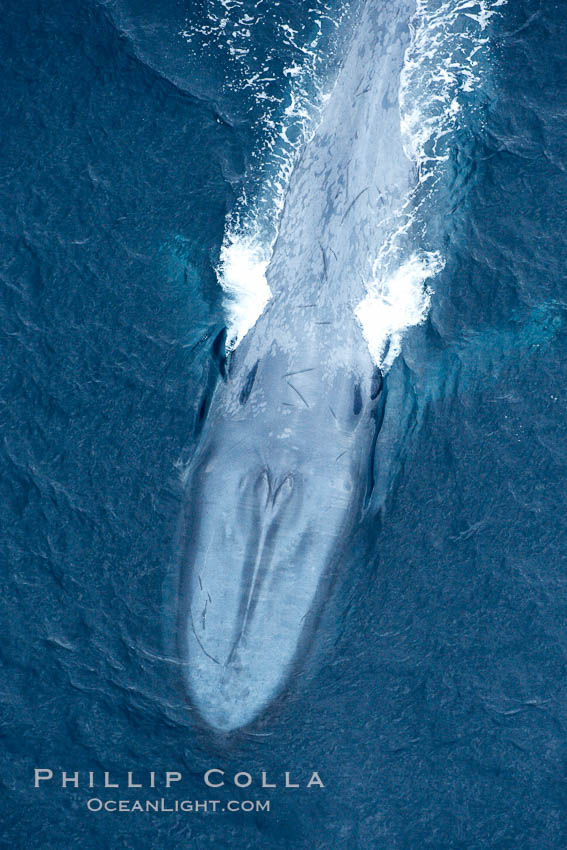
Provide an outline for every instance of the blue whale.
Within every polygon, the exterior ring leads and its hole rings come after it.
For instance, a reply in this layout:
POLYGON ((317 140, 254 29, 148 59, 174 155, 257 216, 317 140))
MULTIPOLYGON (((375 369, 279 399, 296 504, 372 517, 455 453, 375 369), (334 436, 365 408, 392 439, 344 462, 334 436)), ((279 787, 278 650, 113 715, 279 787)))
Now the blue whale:
POLYGON ((387 393, 381 370, 372 359, 355 316, 373 260, 372 248, 383 237, 385 222, 402 202, 416 176, 401 144, 397 89, 413 3, 398 3, 396 12, 369 1, 316 133, 306 146, 292 176, 267 277, 274 298, 235 350, 226 355, 222 338, 216 342, 220 376, 207 410, 201 410, 205 425, 185 478, 177 619, 178 641, 188 693, 201 718, 214 729, 227 732, 251 724, 278 695, 306 649, 340 561, 348 554, 350 534, 362 517, 376 481, 375 446, 383 422, 387 393))
MULTIPOLYGON (((203 438, 193 461, 187 483, 183 551, 183 577, 179 624, 188 688, 198 710, 208 724, 222 731, 248 725, 280 689, 305 639, 336 566, 348 548, 349 536, 373 487, 373 446, 380 423, 384 394, 381 374, 368 359, 365 370, 331 368, 320 358, 320 333, 312 333, 309 358, 305 346, 310 327, 303 326, 304 343, 294 357, 272 333, 268 350, 258 358, 254 346, 238 348, 227 382, 217 387, 203 438)), ((270 310, 260 322, 271 326, 270 310)), ((324 325, 326 335, 332 335, 335 326, 324 325)))

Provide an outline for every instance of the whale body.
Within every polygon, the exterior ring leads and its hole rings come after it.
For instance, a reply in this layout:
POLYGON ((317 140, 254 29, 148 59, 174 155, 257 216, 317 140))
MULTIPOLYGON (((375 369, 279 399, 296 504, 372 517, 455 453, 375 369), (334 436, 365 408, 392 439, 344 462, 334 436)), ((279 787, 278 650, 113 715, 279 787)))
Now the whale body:
POLYGON ((375 482, 375 444, 384 416, 387 394, 381 371, 371 358, 354 314, 373 260, 372 248, 380 239, 392 211, 401 204, 415 176, 401 146, 397 89, 413 3, 398 3, 396 9, 368 1, 352 45, 313 138, 306 145, 290 181, 279 232, 266 277, 274 296, 252 330, 226 359, 220 350, 220 377, 206 413, 198 447, 187 472, 184 495, 177 622, 178 642, 190 698, 204 721, 217 730, 230 731, 250 724, 277 696, 308 644, 337 567, 348 552, 350 535, 363 514, 375 482))

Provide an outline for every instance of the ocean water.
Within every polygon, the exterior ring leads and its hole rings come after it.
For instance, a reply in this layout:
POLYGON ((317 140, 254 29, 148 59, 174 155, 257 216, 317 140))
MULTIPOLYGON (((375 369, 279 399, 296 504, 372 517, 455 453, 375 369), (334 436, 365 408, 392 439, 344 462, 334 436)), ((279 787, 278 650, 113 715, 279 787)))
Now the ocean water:
MULTIPOLYGON (((366 3, 133 0, 77 3, 5 3, 3 21, 1 188, 2 488, 2 846, 29 848, 407 848, 516 850, 565 847, 567 587, 565 572, 566 381, 565 98, 566 11, 562 4, 537 0, 428 0, 366 3), (396 96, 407 174, 386 197, 381 170, 349 175, 358 189, 345 223, 368 244, 350 255, 362 342, 401 394, 378 449, 390 457, 388 476, 377 473, 374 507, 352 540, 352 558, 340 574, 310 658, 254 728, 223 739, 207 731, 196 718, 168 643, 168 596, 182 496, 181 478, 198 439, 204 407, 218 374, 210 349, 223 326, 236 349, 278 288, 268 272, 295 177, 319 128, 346 95, 343 70, 361 44, 360 21, 366 13, 393 45, 385 98, 396 96), (221 799, 270 798, 270 813, 92 813, 85 806, 93 790, 32 785, 34 767, 118 776, 182 771, 184 799, 205 799, 202 774, 210 766, 278 778, 291 769, 304 781, 316 769, 326 788, 259 792, 227 786, 221 799)), ((385 100, 361 108, 379 128, 385 100)), ((389 164, 385 133, 370 135, 389 164)), ((369 69, 360 61, 361 97, 369 69)), ((313 195, 327 188, 314 173, 313 195)))

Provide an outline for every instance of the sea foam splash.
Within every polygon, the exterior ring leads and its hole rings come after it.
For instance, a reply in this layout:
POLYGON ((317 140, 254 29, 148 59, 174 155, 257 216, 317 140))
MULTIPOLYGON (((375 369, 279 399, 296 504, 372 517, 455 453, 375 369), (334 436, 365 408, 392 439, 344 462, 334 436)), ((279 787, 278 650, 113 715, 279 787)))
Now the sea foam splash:
POLYGON ((228 229, 221 247, 218 275, 226 297, 224 307, 227 326, 228 347, 233 349, 251 328, 262 313, 272 294, 266 279, 266 272, 272 252, 264 246, 254 233, 246 236, 228 229))
POLYGON ((444 268, 445 260, 439 250, 428 250, 418 247, 428 243, 428 218, 433 216, 433 204, 441 205, 434 215, 450 214, 443 207, 438 191, 459 130, 481 103, 478 93, 489 65, 490 42, 487 32, 488 23, 507 0, 418 0, 410 23, 411 41, 405 52, 398 93, 402 142, 405 154, 416 165, 417 181, 393 219, 390 235, 382 244, 373 265, 372 276, 366 284, 367 295, 354 310, 374 361, 384 372, 389 369, 400 351, 403 337, 408 328, 421 324, 427 318, 433 292, 428 282, 444 268))
POLYGON ((225 90, 246 104, 251 126, 256 129, 259 143, 253 151, 244 186, 234 208, 227 218, 217 271, 218 280, 225 293, 224 305, 227 327, 227 348, 235 348, 262 313, 272 294, 265 275, 272 255, 288 185, 299 152, 313 134, 336 75, 342 44, 346 39, 349 21, 353 20, 358 3, 345 0, 314 0, 308 5, 286 10, 277 3, 263 5, 262 0, 201 0, 205 13, 199 26, 192 19, 181 34, 190 46, 197 42, 199 54, 213 47, 227 67, 225 90))
POLYGON ((378 284, 373 281, 364 299, 357 307, 355 313, 362 327, 372 358, 383 372, 388 370, 400 352, 404 333, 410 327, 421 324, 427 316, 433 292, 426 284, 427 280, 440 272, 445 264, 439 254, 434 252, 424 252, 420 254, 414 254, 378 284))
MULTIPOLYGON (((216 272, 224 293, 228 349, 235 348, 259 318, 272 295, 266 279, 289 181, 300 150, 313 134, 337 73, 339 55, 357 11, 358 2, 314 0, 309 8, 286 9, 275 3, 264 9, 262 0, 199 0, 205 12, 198 27, 192 20, 182 34, 190 45, 199 41, 197 53, 214 48, 227 64, 225 89, 246 103, 251 125, 256 128, 259 143, 254 152, 239 199, 228 216, 216 272)), ((428 282, 444 268, 445 261, 429 231, 428 219, 448 215, 438 193, 459 132, 483 100, 478 95, 490 64, 489 23, 508 0, 418 0, 410 24, 411 38, 404 57, 398 93, 402 142, 406 156, 416 167, 417 181, 389 223, 389 234, 377 250, 365 296, 354 310, 374 361, 386 372, 398 354, 406 330, 426 320, 433 292, 428 282)))

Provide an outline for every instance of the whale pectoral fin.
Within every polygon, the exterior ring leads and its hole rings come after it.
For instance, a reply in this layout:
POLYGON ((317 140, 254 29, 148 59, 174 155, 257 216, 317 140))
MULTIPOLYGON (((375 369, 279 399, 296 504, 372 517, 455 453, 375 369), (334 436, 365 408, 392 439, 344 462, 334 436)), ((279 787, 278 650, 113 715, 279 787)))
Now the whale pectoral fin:
POLYGON ((382 508, 391 490, 393 482, 402 464, 412 434, 415 430, 419 415, 419 406, 410 370, 401 356, 383 381, 382 391, 373 415, 376 423, 376 427, 370 459, 371 469, 369 477, 372 484, 364 505, 378 510, 382 508))
POLYGON ((211 349, 211 357, 205 365, 203 370, 204 374, 203 387, 202 392, 197 405, 194 429, 194 435, 198 436, 201 431, 208 413, 210 405, 216 384, 220 375, 223 381, 227 381, 227 356, 225 348, 226 336, 226 328, 222 328, 215 337, 211 349))
POLYGON ((374 490, 376 471, 376 448, 379 435, 383 425, 386 407, 387 392, 386 388, 384 375, 379 367, 375 365, 370 382, 370 400, 375 403, 371 415, 374 420, 375 425, 369 458, 369 465, 367 483, 367 488, 364 500, 364 508, 368 506, 374 490))
POLYGON ((370 390, 370 396, 371 400, 377 399, 381 392, 383 387, 383 376, 382 372, 378 366, 376 366, 373 371, 371 379, 370 390))
MULTIPOLYGON (((369 462, 367 480, 367 487, 364 499, 364 509, 368 507, 374 490, 376 481, 377 451, 377 444, 384 420, 385 414, 387 395, 387 389, 382 383, 380 389, 381 395, 372 415, 375 424, 374 431, 369 457, 369 462)), ((371 391, 371 398, 377 398, 373 397, 371 391)))
POLYGON ((214 361, 217 365, 219 373, 225 382, 227 378, 227 359, 226 342, 227 330, 224 326, 214 339, 211 353, 214 361))
POLYGON ((216 376, 215 374, 211 380, 210 371, 205 383, 204 387, 197 406, 193 430, 195 439, 199 436, 203 428, 210 406, 216 381, 216 376))

